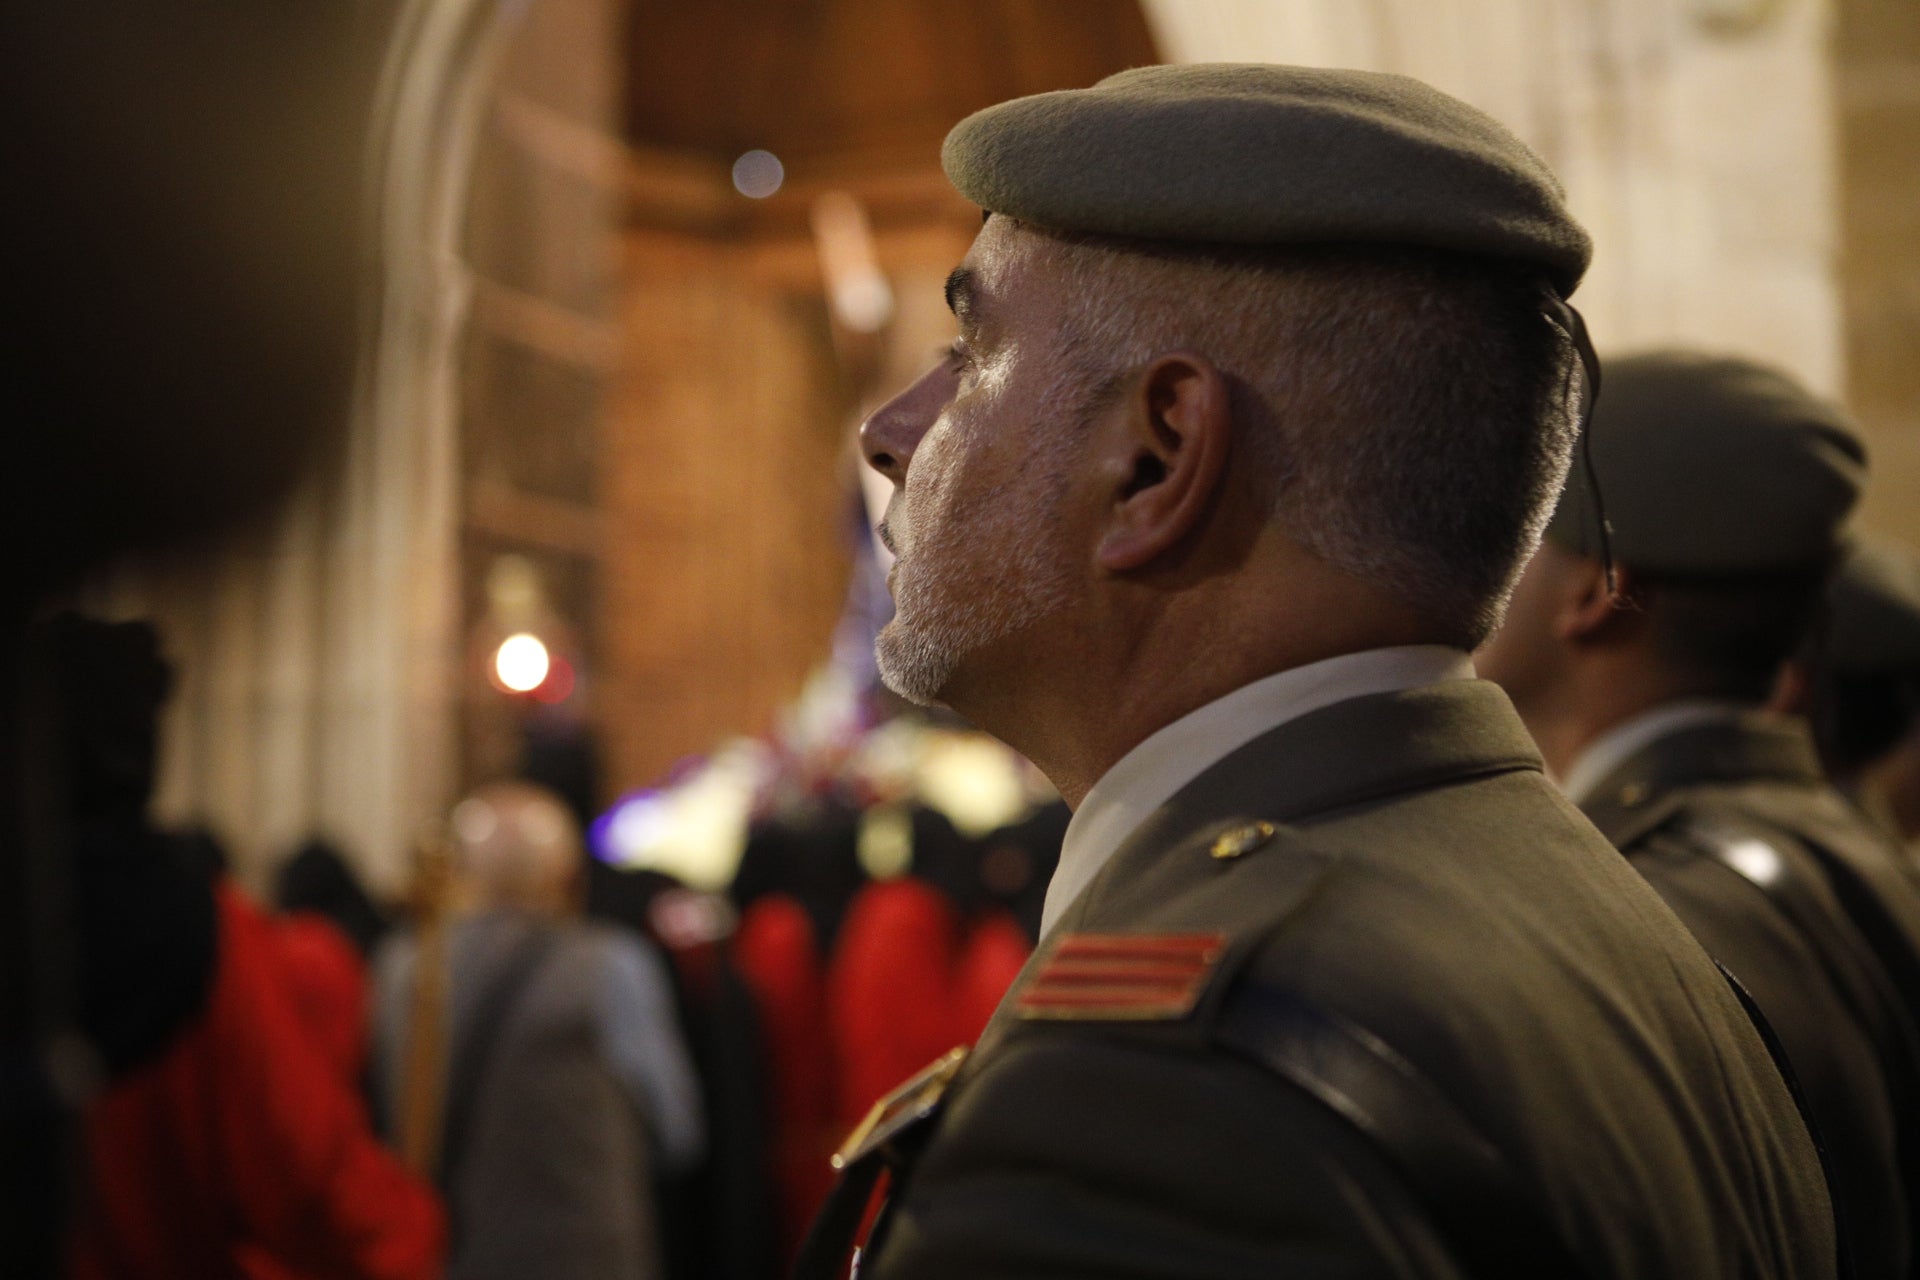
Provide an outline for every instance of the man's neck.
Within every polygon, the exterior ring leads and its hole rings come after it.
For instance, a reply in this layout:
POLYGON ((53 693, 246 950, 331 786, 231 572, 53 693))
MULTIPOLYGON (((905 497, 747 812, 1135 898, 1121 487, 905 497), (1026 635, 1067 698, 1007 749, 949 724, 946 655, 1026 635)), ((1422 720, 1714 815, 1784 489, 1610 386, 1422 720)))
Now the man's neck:
POLYGON ((1610 661, 1577 663, 1564 672, 1553 686, 1531 697, 1515 698, 1516 709, 1541 750, 1549 775, 1563 779, 1592 744, 1619 726, 1659 706, 1692 694, 1684 682, 1657 668, 1640 662, 1610 661))
POLYGON ((1251 602, 1242 594, 1221 601, 1185 600, 1178 609, 1132 610, 1130 616, 1094 619, 1082 624, 1042 662, 1024 662, 1027 680, 979 680, 952 700, 956 710, 1027 757, 1045 773, 1072 808, 1118 760, 1153 734, 1190 713, 1262 678, 1334 657, 1397 645, 1434 643, 1430 626, 1347 600, 1251 602))
POLYGON ((1152 676, 1104 667, 1068 671, 1022 698, 1004 685, 998 698, 955 699, 958 711, 1029 759, 1047 776, 1070 808, 1078 808, 1086 793, 1118 760, 1163 727, 1273 671, 1237 672, 1187 670, 1152 676))

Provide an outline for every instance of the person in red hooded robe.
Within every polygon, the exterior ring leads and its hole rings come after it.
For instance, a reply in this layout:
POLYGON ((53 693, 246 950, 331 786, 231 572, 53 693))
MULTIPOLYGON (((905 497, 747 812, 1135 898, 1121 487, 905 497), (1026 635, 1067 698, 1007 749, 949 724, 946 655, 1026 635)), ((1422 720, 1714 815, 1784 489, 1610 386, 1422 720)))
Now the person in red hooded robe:
POLYGON ((298 1012, 276 928, 263 913, 145 818, 153 780, 156 715, 171 682, 150 626, 58 619, 51 634, 71 723, 71 824, 77 885, 82 1023, 111 1076, 84 1115, 86 1177, 70 1239, 69 1273, 78 1280, 125 1280, 283 1276, 426 1280, 440 1274, 445 1246, 445 1217, 436 1196, 376 1140, 361 1100, 298 1012))

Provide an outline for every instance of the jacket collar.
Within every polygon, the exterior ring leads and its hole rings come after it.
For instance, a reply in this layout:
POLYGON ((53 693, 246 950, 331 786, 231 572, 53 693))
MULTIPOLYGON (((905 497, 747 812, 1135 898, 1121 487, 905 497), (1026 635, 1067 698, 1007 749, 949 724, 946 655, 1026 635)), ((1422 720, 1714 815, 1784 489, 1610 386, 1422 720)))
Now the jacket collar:
POLYGON ((1260 819, 1291 824, 1324 813, 1490 774, 1543 769, 1540 755, 1503 691, 1488 680, 1452 680, 1407 690, 1352 698, 1289 721, 1232 752, 1181 789, 1122 843, 1102 871, 1065 912, 1054 933, 1076 929, 1108 884, 1123 885, 1194 832, 1226 819, 1260 819))
POLYGON ((1684 728, 1648 743, 1612 770, 1581 803, 1584 813, 1617 845, 1627 844, 1661 819, 1675 791, 1696 786, 1770 781, 1792 785, 1818 785, 1825 780, 1808 728, 1802 722, 1755 712, 1738 718, 1684 728))

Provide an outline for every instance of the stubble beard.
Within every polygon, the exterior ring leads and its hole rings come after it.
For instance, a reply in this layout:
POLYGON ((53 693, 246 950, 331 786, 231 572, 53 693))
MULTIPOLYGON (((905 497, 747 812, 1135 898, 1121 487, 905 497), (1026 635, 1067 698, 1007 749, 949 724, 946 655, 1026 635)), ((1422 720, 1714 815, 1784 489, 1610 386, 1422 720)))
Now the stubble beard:
POLYGON ((1056 542, 1049 538, 1057 511, 1058 487, 1051 483, 1037 511, 1007 504, 982 517, 919 531, 895 518, 891 523, 897 544, 908 557, 895 579, 895 616, 881 631, 875 641, 876 664, 883 683, 898 695, 922 707, 943 703, 955 673, 965 658, 1021 632, 1064 608, 1070 597, 1070 572, 1056 542))

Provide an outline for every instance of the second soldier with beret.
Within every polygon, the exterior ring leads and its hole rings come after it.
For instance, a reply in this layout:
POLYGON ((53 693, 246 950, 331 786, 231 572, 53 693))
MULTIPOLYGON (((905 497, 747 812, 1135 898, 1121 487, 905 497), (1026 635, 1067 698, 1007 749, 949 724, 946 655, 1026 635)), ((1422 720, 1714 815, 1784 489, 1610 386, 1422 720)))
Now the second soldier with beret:
POLYGON ((1566 790, 1756 1000, 1784 1044, 1826 1146, 1857 1277, 1910 1275, 1920 1066, 1920 897, 1882 841, 1824 778, 1805 721, 1767 712, 1788 663, 1818 626, 1826 580, 1841 551, 1843 527, 1864 479, 1864 449, 1840 411, 1776 371, 1743 359, 1669 350, 1611 360, 1587 442, 1612 536, 1603 540, 1593 486, 1570 482, 1543 546, 1521 578, 1505 626, 1477 658, 1481 673, 1506 687, 1566 790))
POLYGON ((870 417, 861 434, 867 461, 895 484, 885 525, 896 614, 876 646, 883 676, 910 699, 948 704, 1034 759, 1074 807, 1037 952, 969 1059, 956 1054, 885 1102, 842 1153, 843 1179, 803 1257, 804 1274, 833 1274, 880 1167, 895 1187, 860 1267, 863 1278, 1365 1276, 1820 1277, 1834 1274, 1835 1241, 1820 1163, 1784 1080, 1736 994, 1669 910, 1545 780, 1537 751, 1499 688, 1473 678, 1467 654, 1492 628, 1567 468, 1582 384, 1570 294, 1590 252, 1546 166, 1486 115, 1405 77, 1243 64, 1152 68, 990 109, 959 124, 944 149, 948 176, 989 215, 948 289, 961 337, 946 359, 870 417))

